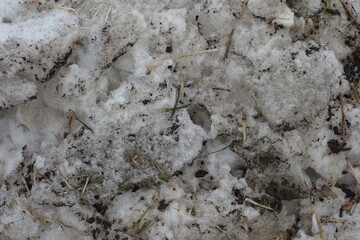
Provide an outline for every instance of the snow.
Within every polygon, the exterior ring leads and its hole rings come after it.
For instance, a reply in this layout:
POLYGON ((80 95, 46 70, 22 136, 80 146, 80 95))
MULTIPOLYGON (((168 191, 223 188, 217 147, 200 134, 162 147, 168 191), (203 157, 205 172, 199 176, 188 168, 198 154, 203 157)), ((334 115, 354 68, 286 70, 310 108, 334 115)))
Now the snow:
POLYGON ((315 205, 322 219, 322 228, 327 239, 355 239, 359 234, 360 211, 356 208, 360 188, 355 175, 360 176, 359 143, 359 42, 358 21, 349 19, 349 11, 354 17, 359 14, 359 1, 348 0, 345 7, 338 1, 303 0, 295 1, 267 0, 217 1, 167 1, 39 0, 39 12, 35 1, 17 1, 3 0, 0 4, 0 213, 0 239, 312 239, 320 239, 319 228, 313 209, 315 205))

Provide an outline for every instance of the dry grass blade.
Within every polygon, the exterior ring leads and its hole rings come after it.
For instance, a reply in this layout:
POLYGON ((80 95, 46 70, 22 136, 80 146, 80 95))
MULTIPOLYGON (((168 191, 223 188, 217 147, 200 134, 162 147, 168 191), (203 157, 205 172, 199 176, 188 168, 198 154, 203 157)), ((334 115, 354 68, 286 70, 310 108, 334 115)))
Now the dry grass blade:
POLYGON ((343 220, 337 219, 321 218, 319 219, 323 222, 338 223, 342 223, 355 224, 354 222, 343 220))
POLYGON ((38 0, 33 0, 33 2, 35 5, 39 13, 40 11, 40 14, 42 10, 40 4, 38 0))
POLYGON ((277 240, 285 240, 286 238, 284 233, 282 231, 276 239, 277 240))
POLYGON ((324 240, 326 239, 324 234, 320 218, 318 210, 315 204, 312 203, 313 212, 314 212, 316 220, 318 226, 321 239, 324 240))
MULTIPOLYGON (((93 22, 96 17, 102 8, 104 4, 101 4, 100 7, 99 7, 91 18, 83 17, 73 8, 58 6, 54 6, 54 8, 57 8, 66 10, 74 12, 80 19, 87 21, 93 22)), ((79 30, 77 31, 84 30, 89 30, 99 28, 106 24, 108 20, 111 11, 111 7, 113 7, 110 5, 105 15, 104 23, 93 26, 77 28, 74 28, 68 24, 67 27, 73 30, 79 30)))
POLYGON ((243 225, 242 225, 244 229, 246 232, 250 232, 250 230, 248 222, 248 218, 246 216, 242 216, 244 217, 243 220, 243 225))
POLYGON ((335 199, 339 197, 326 185, 324 185, 322 189, 322 193, 323 191, 325 195, 328 196, 333 197, 331 198, 335 199))
POLYGON ((139 155, 135 154, 134 155, 131 159, 131 164, 136 168, 140 168, 140 164, 136 161, 138 159, 139 155))
POLYGON ((247 139, 247 120, 245 115, 242 120, 242 127, 243 139, 243 143, 245 143, 247 139))
POLYGON ((228 238, 228 239, 232 240, 230 239, 233 239, 231 235, 221 227, 215 223, 216 222, 211 221, 211 224, 217 229, 221 232, 225 234, 228 238))
POLYGON ((29 191, 30 193, 30 190, 26 182, 25 177, 22 177, 22 181, 25 186, 25 187, 28 193, 29 191))
POLYGON ((248 202, 256 206, 266 209, 271 211, 276 212, 273 208, 260 204, 248 198, 244 198, 246 199, 243 201, 248 202))
POLYGON ((357 104, 360 104, 360 98, 358 88, 359 88, 359 84, 360 82, 358 83, 357 83, 355 87, 353 86, 351 86, 352 91, 354 96, 355 96, 355 100, 357 104))
POLYGON ((185 78, 184 76, 180 76, 180 84, 179 97, 179 101, 180 101, 182 100, 184 96, 184 92, 185 78))
POLYGON ((59 169, 60 176, 65 183, 68 187, 70 189, 73 191, 77 192, 77 191, 66 179, 60 170, 59 169))
POLYGON ((14 200, 12 200, 9 205, 10 206, 8 206, 11 210, 13 207, 16 203, 16 201, 14 200))
POLYGON ((185 105, 173 108, 165 108, 164 111, 167 112, 171 111, 174 112, 174 111, 183 109, 188 107, 192 104, 187 104, 185 105))
POLYGON ((136 175, 132 174, 128 176, 127 176, 123 182, 119 185, 118 190, 119 191, 125 191, 129 189, 131 189, 133 184, 130 182, 135 176, 136 175))
POLYGON ((163 60, 150 64, 148 67, 146 74, 149 75, 153 69, 161 65, 168 60, 171 60, 175 61, 181 59, 187 58, 204 54, 209 53, 213 53, 218 51, 218 49, 209 49, 211 50, 206 50, 193 53, 172 58, 169 59, 163 60))
POLYGON ((225 53, 223 59, 224 60, 226 60, 228 56, 229 51, 231 44, 234 32, 234 28, 233 28, 230 33, 228 39, 226 46, 225 53))
POLYGON ((357 16, 354 16, 344 0, 340 0, 341 3, 343 7, 346 12, 346 13, 351 20, 351 22, 355 21, 357 18, 357 16))
POLYGON ((344 209, 345 210, 347 214, 352 215, 352 211, 353 212, 360 201, 360 196, 356 196, 356 197, 343 205, 344 209), (353 208, 353 211, 350 210, 353 208))
POLYGON ((53 7, 56 8, 57 8, 66 10, 74 12, 79 18, 87 21, 90 21, 91 19, 80 16, 80 14, 73 8, 58 6, 53 7))
POLYGON ((325 44, 325 46, 330 45, 338 36, 342 34, 344 30, 350 26, 356 19, 352 19, 352 20, 341 29, 340 29, 338 33, 334 35, 335 36, 331 39, 330 40, 330 41, 325 44))
POLYGON ((143 219, 147 214, 151 209, 152 211, 152 209, 148 207, 142 214, 136 223, 136 224, 140 224, 143 219))
POLYGON ((108 19, 109 15, 111 11, 111 6, 110 6, 105 16, 104 25, 105 25, 108 19))
POLYGON ((67 136, 68 136, 71 131, 71 128, 73 116, 71 115, 69 116, 68 117, 68 122, 67 120, 66 130, 63 135, 64 140, 67 136))
POLYGON ((94 132, 87 124, 77 117, 77 116, 74 111, 70 110, 70 112, 76 120, 77 120, 87 129, 93 133, 94 133, 94 132))
POLYGON ((85 191, 86 191, 89 181, 91 177, 92 176, 87 176, 86 181, 81 193, 81 196, 84 195, 85 191))
POLYGON ((239 18, 243 15, 245 11, 249 0, 246 0, 242 5, 242 9, 238 17, 236 18, 239 18))
POLYGON ((141 236, 153 226, 155 222, 153 221, 148 221, 144 223, 137 233, 140 237, 141 236))
MULTIPOLYGON (((175 103, 173 109, 169 111, 172 111, 171 117, 172 119, 175 114, 175 112, 177 108, 177 107, 180 97, 180 87, 179 89, 178 87, 177 92, 175 103)), ((167 111, 167 109, 164 110, 167 111)))
POLYGON ((352 172, 353 176, 354 176, 358 184, 360 184, 360 179, 352 165, 349 159, 346 157, 347 163, 352 172))
POLYGON ((160 179, 166 181, 164 182, 168 182, 171 177, 171 176, 165 169, 161 164, 155 161, 154 162, 155 167, 159 170, 160 174, 159 177, 160 179))
POLYGON ((47 222, 50 223, 52 223, 56 221, 48 218, 43 217, 38 214, 29 206, 22 206, 22 208, 25 212, 27 214, 35 220, 36 220, 42 224, 47 222))

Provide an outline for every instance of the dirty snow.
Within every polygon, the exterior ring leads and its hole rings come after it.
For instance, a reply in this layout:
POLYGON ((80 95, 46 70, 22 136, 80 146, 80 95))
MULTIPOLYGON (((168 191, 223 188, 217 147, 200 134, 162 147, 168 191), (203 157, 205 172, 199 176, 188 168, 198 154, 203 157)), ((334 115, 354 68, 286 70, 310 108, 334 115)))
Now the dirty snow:
POLYGON ((356 178, 360 175, 359 87, 360 69, 359 20, 355 19, 360 10, 358 1, 282 0, 200 1, 168 1, 58 0, 20 1, 2 0, 0 7, 0 239, 245 239, 357 239, 360 234, 359 183, 356 178))

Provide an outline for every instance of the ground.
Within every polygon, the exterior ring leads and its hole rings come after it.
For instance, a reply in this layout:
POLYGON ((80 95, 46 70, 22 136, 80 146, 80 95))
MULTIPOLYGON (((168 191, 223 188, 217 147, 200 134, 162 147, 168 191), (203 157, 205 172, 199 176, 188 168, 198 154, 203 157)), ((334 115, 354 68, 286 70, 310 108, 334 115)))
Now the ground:
POLYGON ((184 0, 173 1, 57 0, 2 0, 0 7, 0 239, 218 239, 358 239, 360 232, 359 186, 360 182, 360 109, 360 40, 359 3, 355 0, 287 0, 196 1, 184 0))

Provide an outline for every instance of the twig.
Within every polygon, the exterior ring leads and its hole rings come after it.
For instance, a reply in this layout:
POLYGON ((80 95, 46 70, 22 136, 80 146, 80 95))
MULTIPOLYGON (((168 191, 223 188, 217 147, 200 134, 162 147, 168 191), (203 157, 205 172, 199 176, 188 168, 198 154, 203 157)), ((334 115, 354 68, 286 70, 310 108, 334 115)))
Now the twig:
POLYGON ((169 60, 173 60, 173 61, 190 57, 201 55, 203 54, 216 52, 219 50, 217 49, 209 49, 211 50, 206 50, 193 53, 176 57, 164 60, 163 60, 150 64, 148 67, 146 74, 149 75, 153 69, 161 65, 166 61, 169 60))
POLYGON ((244 198, 246 199, 243 201, 248 202, 256 206, 261 207, 268 210, 275 212, 276 212, 273 208, 260 204, 248 198, 244 198))
POLYGON ((212 88, 212 90, 218 90, 230 92, 232 91, 229 89, 222 88, 214 87, 216 88, 212 88))

